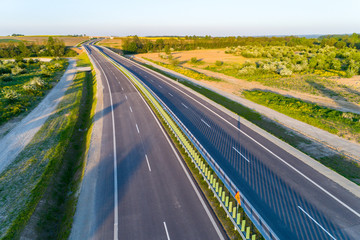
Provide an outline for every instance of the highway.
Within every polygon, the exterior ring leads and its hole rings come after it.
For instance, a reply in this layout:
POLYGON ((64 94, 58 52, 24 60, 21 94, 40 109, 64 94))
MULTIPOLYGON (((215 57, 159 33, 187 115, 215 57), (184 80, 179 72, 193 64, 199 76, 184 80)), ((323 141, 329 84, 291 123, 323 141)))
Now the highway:
POLYGON ((185 87, 180 86, 171 80, 118 55, 107 49, 96 47, 101 51, 126 68, 141 80, 168 106, 193 134, 201 144, 211 155, 247 198, 280 239, 360 239, 360 199, 343 188, 325 176, 319 173, 286 151, 274 144, 201 98, 185 87))
POLYGON ((85 174, 93 174, 87 171, 95 171, 97 177, 91 182, 85 182, 81 192, 70 239, 206 239, 227 239, 227 238, 213 213, 173 145, 157 119, 136 89, 124 75, 91 46, 84 45, 101 74, 103 88, 103 126, 101 138, 101 150, 99 164, 87 170, 85 174), (91 193, 87 197, 86 188, 91 193))

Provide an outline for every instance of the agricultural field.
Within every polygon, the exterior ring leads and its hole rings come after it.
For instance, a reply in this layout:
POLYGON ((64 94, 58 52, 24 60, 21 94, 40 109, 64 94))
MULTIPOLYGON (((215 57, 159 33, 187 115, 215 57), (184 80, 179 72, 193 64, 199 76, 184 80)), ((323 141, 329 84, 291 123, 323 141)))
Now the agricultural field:
MULTIPOLYGON (((10 36, 0 36, 0 44, 3 43, 8 43, 9 40, 21 41, 29 43, 33 43, 37 45, 44 45, 50 36, 17 36, 16 37, 10 36)), ((51 36, 58 39, 64 41, 66 47, 67 46, 75 46, 79 43, 81 42, 89 39, 90 38, 86 36, 84 37, 80 37, 62 36, 51 36)))
POLYGON ((49 62, 40 62, 36 60, 10 61, 0 61, 0 125, 1 125, 13 118, 27 112, 35 107, 52 87, 59 81, 68 64, 66 59, 55 58, 49 62))

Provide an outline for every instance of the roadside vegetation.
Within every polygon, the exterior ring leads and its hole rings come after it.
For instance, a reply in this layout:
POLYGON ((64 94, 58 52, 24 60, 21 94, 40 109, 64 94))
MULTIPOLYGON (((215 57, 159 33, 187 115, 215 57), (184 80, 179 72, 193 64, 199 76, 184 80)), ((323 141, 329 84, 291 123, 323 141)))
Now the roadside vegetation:
POLYGON ((286 97, 276 93, 255 90, 253 91, 245 91, 242 93, 247 99, 275 110, 291 117, 332 133, 345 138, 356 141, 360 143, 360 115, 358 114, 347 112, 343 112, 320 106, 316 104, 303 101, 299 99, 288 97, 286 97))
POLYGON ((20 237, 43 239, 67 239, 71 230, 72 218, 75 211, 78 187, 83 175, 87 150, 90 140, 92 124, 91 120, 94 113, 95 99, 94 76, 90 73, 81 72, 76 74, 74 81, 66 92, 55 113, 51 115, 36 135, 15 160, 0 176, 0 190, 1 194, 0 203, 0 239, 16 239, 20 237))
POLYGON ((17 116, 23 113, 28 112, 34 108, 43 98, 46 94, 60 79, 68 64, 66 59, 55 58, 49 62, 42 62, 30 59, 29 60, 9 61, 0 61, 0 125, 17 116))
POLYGON ((169 69, 177 72, 191 78, 198 80, 203 80, 214 81, 218 82, 222 80, 212 77, 210 77, 204 74, 197 72, 193 70, 189 69, 179 66, 177 61, 173 61, 172 64, 168 64, 151 60, 152 59, 143 58, 154 63, 158 65, 169 69))

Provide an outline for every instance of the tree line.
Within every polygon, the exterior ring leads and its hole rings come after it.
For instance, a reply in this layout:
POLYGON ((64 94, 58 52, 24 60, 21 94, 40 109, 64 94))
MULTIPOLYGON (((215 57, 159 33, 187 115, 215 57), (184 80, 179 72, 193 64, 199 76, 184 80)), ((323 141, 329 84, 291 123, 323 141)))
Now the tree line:
POLYGON ((292 36, 278 37, 236 37, 232 36, 228 37, 194 36, 177 37, 167 38, 158 38, 154 40, 150 38, 139 38, 137 35, 124 38, 122 38, 123 42, 122 48, 125 53, 141 53, 167 51, 173 50, 171 51, 193 50, 201 48, 206 49, 211 49, 242 46, 289 46, 291 47, 296 46, 333 46, 337 48, 354 47, 360 49, 360 39, 359 35, 355 33, 351 35, 325 36, 318 38, 309 38, 292 36))
POLYGON ((71 56, 75 56, 76 52, 65 46, 64 41, 53 37, 49 37, 47 41, 43 45, 39 45, 32 43, 25 43, 22 41, 18 43, 12 43, 4 44, 0 45, 0 58, 14 58, 37 57, 41 57, 45 56, 56 57, 71 56))

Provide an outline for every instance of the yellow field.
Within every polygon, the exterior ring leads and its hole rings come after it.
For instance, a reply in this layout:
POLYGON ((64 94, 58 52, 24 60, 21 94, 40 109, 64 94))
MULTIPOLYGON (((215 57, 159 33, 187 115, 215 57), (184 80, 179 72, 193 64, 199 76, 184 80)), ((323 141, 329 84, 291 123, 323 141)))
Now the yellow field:
MULTIPOLYGON (((22 36, 16 37, 6 36, 2 36, 0 39, 15 39, 19 40, 26 41, 37 44, 44 44, 44 42, 46 42, 49 36, 22 36)), ((79 43, 85 40, 87 40, 90 38, 88 37, 78 37, 60 36, 54 36, 52 37, 57 38, 63 40, 66 46, 75 46, 79 43)))
POLYGON ((105 46, 108 47, 121 49, 122 43, 122 38, 116 38, 112 39, 105 39, 100 42, 99 41, 99 45, 105 46))
MULTIPOLYGON (((231 54, 225 54, 225 49, 207 49, 205 50, 195 50, 187 51, 173 52, 172 54, 174 59, 176 59, 180 61, 181 62, 186 62, 191 60, 191 58, 195 57, 199 60, 201 60, 205 63, 204 65, 208 64, 212 64, 216 62, 217 61, 221 61, 225 63, 234 63, 243 64, 246 60, 250 60, 244 57, 240 56, 235 56, 231 54)), ((168 61, 164 59, 162 59, 159 55, 159 53, 147 53, 145 54, 140 54, 136 55, 139 57, 143 57, 151 59, 155 61, 159 61, 161 62, 168 63, 168 61)))

